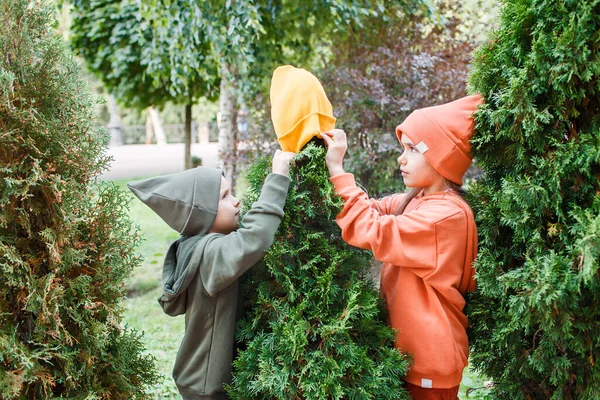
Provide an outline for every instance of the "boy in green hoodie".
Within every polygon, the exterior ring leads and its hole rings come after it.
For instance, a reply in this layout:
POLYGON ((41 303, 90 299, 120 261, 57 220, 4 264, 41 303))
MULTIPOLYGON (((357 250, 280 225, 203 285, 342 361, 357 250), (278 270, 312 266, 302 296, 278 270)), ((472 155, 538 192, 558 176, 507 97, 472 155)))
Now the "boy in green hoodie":
POLYGON ((246 214, 239 228, 239 202, 232 194, 228 182, 219 169, 200 167, 179 173, 129 183, 128 186, 136 196, 153 210, 172 228, 180 233, 181 237, 171 245, 167 252, 163 268, 163 294, 158 300, 166 314, 173 316, 185 314, 185 333, 176 358, 173 375, 180 393, 184 399, 227 399, 223 386, 231 381, 235 323, 238 316, 238 278, 261 259, 265 252, 271 245, 284 213, 283 209, 289 186, 289 165, 294 153, 277 150, 272 160, 272 173, 267 176, 259 199, 246 214))

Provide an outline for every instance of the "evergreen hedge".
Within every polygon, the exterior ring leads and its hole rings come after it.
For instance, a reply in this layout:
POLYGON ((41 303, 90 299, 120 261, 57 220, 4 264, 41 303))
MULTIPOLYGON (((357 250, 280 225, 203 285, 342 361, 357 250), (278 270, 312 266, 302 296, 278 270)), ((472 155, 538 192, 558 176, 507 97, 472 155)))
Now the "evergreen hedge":
POLYGON ((594 399, 600 397, 600 223, 600 1, 577 1, 505 0, 500 27, 475 54, 470 82, 472 89, 485 95, 487 105, 476 115, 477 131, 472 143, 478 165, 484 169, 486 176, 471 188, 471 200, 479 228, 480 246, 477 267, 478 291, 469 304, 468 313, 470 321, 473 364, 496 382, 494 393, 497 398, 524 399, 594 399))
MULTIPOLYGON (((394 331, 385 324, 382 302, 376 289, 369 279, 371 253, 348 246, 341 237, 341 232, 334 220, 343 203, 333 190, 325 163, 325 147, 309 143, 297 157, 291 172, 291 185, 285 206, 285 215, 271 248, 267 251, 263 261, 251 269, 242 287, 247 300, 248 312, 237 333, 243 349, 234 362, 235 370, 233 384, 228 393, 235 399, 409 399, 401 384, 409 363, 401 352, 393 348, 394 331)), ((265 179, 271 168, 270 159, 261 159, 250 168, 248 173, 249 189, 243 201, 245 210, 257 199, 265 179)))
POLYGON ((109 137, 96 121, 94 106, 97 102, 79 76, 80 68, 55 31, 55 9, 50 5, 24 0, 0 0, 0 310, 0 397, 4 399, 82 398, 123 399, 144 397, 144 389, 157 379, 152 357, 146 355, 138 333, 122 326, 122 309, 120 302, 125 293, 124 283, 140 260, 133 252, 140 236, 127 216, 125 195, 114 186, 102 184, 95 178, 108 166, 109 159, 105 154, 109 137))

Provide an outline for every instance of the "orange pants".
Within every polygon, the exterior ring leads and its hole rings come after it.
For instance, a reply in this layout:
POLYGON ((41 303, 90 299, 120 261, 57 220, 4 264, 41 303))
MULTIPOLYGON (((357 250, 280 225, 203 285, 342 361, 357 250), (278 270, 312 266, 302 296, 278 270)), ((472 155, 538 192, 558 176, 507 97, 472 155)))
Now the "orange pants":
POLYGON ((459 386, 447 389, 434 389, 424 388, 405 382, 407 390, 408 390, 413 400, 457 400, 458 398, 459 386))

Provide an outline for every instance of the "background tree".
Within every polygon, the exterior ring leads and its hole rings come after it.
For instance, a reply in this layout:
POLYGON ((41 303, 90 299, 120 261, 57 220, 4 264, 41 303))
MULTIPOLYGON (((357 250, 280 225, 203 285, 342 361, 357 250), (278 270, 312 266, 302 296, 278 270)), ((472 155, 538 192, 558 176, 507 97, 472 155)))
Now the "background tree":
MULTIPOLYGON (((334 221, 344 202, 335 194, 325 163, 325 147, 309 143, 297 157, 291 173, 291 185, 285 205, 285 215, 272 245, 261 262, 251 269, 242 287, 250 309, 237 334, 245 349, 236 359, 233 384, 228 393, 235 399, 409 399, 401 383, 409 364, 401 353, 393 347, 394 331, 386 326, 379 293, 367 278, 370 268, 371 253, 347 245, 341 237, 341 231, 334 221)), ((249 189, 243 201, 245 210, 258 198, 262 185, 270 169, 270 160, 261 158, 248 172, 249 189)))
POLYGON ((95 179, 110 163, 105 153, 109 138, 95 121, 95 101, 80 78, 78 65, 54 29, 54 8, 25 0, 0 0, 0 98, 0 262, 0 395, 3 399, 84 398, 126 399, 143 397, 145 388, 157 378, 152 357, 144 354, 139 334, 122 326, 120 301, 124 294, 124 282, 138 263, 133 251, 139 237, 131 222, 127 217, 122 193, 113 186, 100 185, 95 179))
POLYGON ((466 82, 469 63, 474 44, 466 38, 456 38, 461 22, 456 17, 448 18, 436 22, 446 9, 442 8, 429 13, 415 12, 408 14, 392 13, 386 18, 370 18, 366 24, 371 28, 370 34, 364 36, 362 30, 351 31, 349 40, 334 49, 334 62, 322 71, 323 83, 335 108, 338 126, 348 132, 349 146, 347 168, 355 174, 358 180, 368 188, 371 196, 401 190, 402 181, 397 161, 398 143, 394 129, 415 109, 448 102, 466 95, 466 82))
MULTIPOLYGON (((309 67, 314 60, 327 55, 316 51, 319 43, 326 43, 330 46, 334 46, 347 35, 349 26, 360 27, 367 16, 382 15, 387 6, 395 10, 408 4, 422 4, 420 0, 407 0, 402 2, 361 0, 341 1, 333 0, 281 2, 256 2, 229 0, 202 2, 190 0, 147 0, 143 12, 145 19, 153 23, 156 42, 170 44, 169 59, 149 66, 151 71, 167 68, 173 71, 193 70, 201 67, 205 47, 209 44, 219 65, 221 114, 219 138, 221 160, 226 174, 235 186, 237 153, 237 143, 244 138, 237 137, 236 120, 239 107, 266 87, 274 69, 281 64, 292 64, 299 67, 309 67), (172 26, 182 26, 186 28, 177 30, 172 26)), ((172 78, 173 89, 177 91, 175 74, 172 78)), ((162 52, 164 47, 156 47, 155 52, 162 52)))
MULTIPOLYGON (((99 78, 120 103, 127 107, 141 110, 152 106, 161 107, 168 101, 185 106, 185 168, 191 168, 191 139, 192 105, 205 95, 210 98, 216 96, 219 80, 216 63, 213 59, 207 41, 195 49, 196 63, 193 67, 165 68, 170 65, 171 54, 188 53, 185 48, 172 48, 170 43, 158 39, 153 33, 153 27, 148 21, 141 19, 140 2, 136 0, 72 0, 71 44, 86 61, 88 68, 99 78), (150 68, 151 64, 160 67, 150 68)), ((166 36, 191 34, 190 28, 170 20, 170 24, 163 27, 166 31, 166 36)))
POLYGON ((485 95, 486 105, 476 116, 477 133, 473 140, 476 157, 486 176, 473 186, 471 201, 479 227, 480 249, 477 264, 478 291, 469 304, 473 364, 496 382, 495 395, 499 398, 524 399, 590 399, 598 397, 600 388, 600 277, 600 89, 600 1, 567 1, 505 0, 500 27, 476 53, 470 82, 474 90, 485 95))

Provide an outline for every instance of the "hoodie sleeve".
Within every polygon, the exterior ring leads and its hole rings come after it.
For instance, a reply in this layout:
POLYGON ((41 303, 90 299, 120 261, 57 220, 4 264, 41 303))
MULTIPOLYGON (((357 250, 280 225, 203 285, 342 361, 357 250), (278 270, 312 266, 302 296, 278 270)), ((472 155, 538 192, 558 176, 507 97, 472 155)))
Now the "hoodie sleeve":
POLYGON ((284 213, 283 209, 290 182, 289 178, 283 175, 271 173, 266 179, 259 198, 243 218, 242 225, 238 230, 226 235, 216 235, 206 246, 200 271, 205 290, 213 296, 233 283, 247 270, 261 259, 266 251, 271 245, 284 213))
POLYGON ((352 174, 346 173, 330 178, 337 191, 344 201, 344 206, 336 221, 342 230, 342 237, 349 244, 360 248, 372 250, 375 258, 382 262, 414 268, 435 268, 438 249, 437 250, 436 224, 449 216, 448 207, 443 201, 430 201, 425 205, 407 214, 396 215, 382 213, 380 206, 369 200, 365 192, 357 187, 352 174))
POLYGON ((375 199, 369 198, 368 200, 372 208, 378 212, 383 215, 390 215, 394 214, 398 208, 403 197, 407 195, 403 194, 395 194, 393 195, 387 196, 381 199, 375 199))

